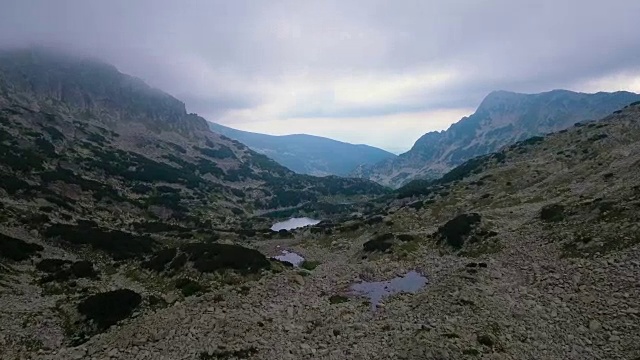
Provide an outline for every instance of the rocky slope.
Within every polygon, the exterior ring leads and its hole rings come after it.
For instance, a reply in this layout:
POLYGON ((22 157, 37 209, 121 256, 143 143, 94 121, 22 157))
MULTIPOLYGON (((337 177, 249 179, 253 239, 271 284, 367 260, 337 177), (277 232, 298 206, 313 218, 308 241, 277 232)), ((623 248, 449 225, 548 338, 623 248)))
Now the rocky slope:
POLYGON ((332 197, 344 197, 383 193, 383 188, 370 182, 329 177, 323 179, 297 175, 264 156, 251 151, 241 143, 210 132, 206 121, 195 114, 188 114, 182 102, 131 77, 120 73, 112 66, 93 61, 38 51, 3 52, 0 56, 0 103, 2 118, 2 175, 8 179, 15 179, 8 192, 30 200, 49 196, 62 202, 77 201, 79 208, 104 209, 113 216, 115 207, 140 216, 151 216, 179 221, 195 213, 222 224, 228 220, 260 212, 294 207, 332 197))
POLYGON ((586 123, 543 137, 534 137, 460 165, 436 181, 415 181, 393 193, 372 200, 358 214, 291 233, 271 234, 269 241, 255 233, 242 240, 232 234, 193 233, 192 239, 182 239, 183 230, 148 234, 133 231, 123 225, 104 235, 103 222, 75 221, 34 227, 47 209, 27 208, 24 191, 2 198, 3 234, 0 240, 0 358, 51 359, 582 359, 637 359, 640 355, 640 286, 640 243, 638 221, 640 202, 640 102, 597 122, 586 123), (366 299, 349 292, 353 283, 388 279, 414 269, 428 277, 428 284, 414 294, 398 294, 388 298, 374 310, 366 299), (300 269, 267 258, 285 249, 296 251, 307 259, 300 269))
MULTIPOLYGON (((229 243, 240 243, 246 238, 269 238, 275 235, 269 228, 273 219, 254 215, 279 216, 303 212, 327 217, 350 210, 360 198, 385 193, 386 189, 370 181, 332 177, 318 178, 296 174, 237 142, 210 131, 205 120, 195 114, 188 114, 182 102, 132 77, 119 73, 114 66, 39 49, 0 52, 0 274, 0 296, 4 309, 1 315, 0 358, 8 358, 6 351, 44 346, 78 343, 105 329, 140 305, 155 306, 161 297, 151 297, 153 287, 136 285, 129 280, 143 267, 158 269, 169 254, 174 278, 165 283, 189 293, 201 288, 186 275, 190 272, 218 273, 223 269, 234 269, 250 273, 272 265, 262 254, 238 245, 210 244, 221 239, 229 243), (54 330, 33 338, 29 331, 39 331, 55 323, 54 330), (113 304, 115 313, 102 314, 106 304, 113 304)), ((291 236, 286 231, 278 236, 291 236)))
POLYGON ((368 166, 386 160, 394 159, 396 155, 381 149, 366 145, 356 145, 342 142, 322 137, 303 134, 276 136, 255 133, 238 130, 214 123, 209 123, 211 130, 243 143, 256 152, 263 154, 297 173, 319 176, 334 175, 347 176, 355 170, 360 165, 368 166))
POLYGON ((640 95, 624 92, 587 94, 561 90, 556 90, 538 94, 521 94, 503 91, 493 92, 484 99, 474 114, 460 120, 445 131, 427 133, 417 140, 411 150, 395 159, 384 161, 372 166, 364 166, 357 169, 353 175, 358 177, 367 178, 392 187, 399 187, 413 179, 424 178, 437 178, 452 168, 473 157, 493 152, 504 146, 531 137, 565 129, 577 122, 599 119, 632 102, 640 100, 640 95))

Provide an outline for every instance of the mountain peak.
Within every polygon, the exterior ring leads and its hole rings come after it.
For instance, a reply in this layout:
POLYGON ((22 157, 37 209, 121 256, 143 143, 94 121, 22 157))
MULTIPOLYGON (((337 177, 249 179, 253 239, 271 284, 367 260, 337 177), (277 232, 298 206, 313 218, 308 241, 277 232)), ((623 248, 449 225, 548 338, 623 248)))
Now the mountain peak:
POLYGON ((67 54, 46 48, 24 48, 0 51, 0 85, 10 89, 14 101, 23 101, 26 97, 31 102, 39 102, 41 106, 50 106, 51 99, 65 105, 68 110, 78 112, 83 115, 113 121, 134 121, 141 122, 153 131, 173 129, 190 132, 194 130, 209 131, 205 120, 197 116, 187 115, 185 104, 172 96, 147 84, 141 79, 121 73, 115 66, 86 57, 67 54))
POLYGON ((640 100, 640 95, 628 92, 586 94, 559 89, 537 94, 526 94, 501 90, 492 92, 486 96, 474 114, 463 118, 445 131, 427 133, 417 140, 411 150, 392 161, 377 164, 365 172, 368 178, 385 185, 398 186, 418 177, 436 177, 469 159, 495 151, 504 146, 527 138, 565 129, 578 122, 601 118, 635 101, 640 100))

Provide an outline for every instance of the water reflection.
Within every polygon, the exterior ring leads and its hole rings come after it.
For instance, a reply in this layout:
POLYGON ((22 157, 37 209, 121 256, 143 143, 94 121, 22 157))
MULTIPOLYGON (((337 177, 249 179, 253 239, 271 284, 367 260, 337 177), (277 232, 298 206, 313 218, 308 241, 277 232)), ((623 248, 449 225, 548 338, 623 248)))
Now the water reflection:
POLYGON ((288 262, 295 266, 295 267, 299 267, 304 261, 305 260, 303 257, 296 253, 287 251, 288 250, 283 250, 281 255, 275 256, 274 258, 278 260, 288 262))
POLYGON ((302 218, 292 218, 282 222, 275 223, 270 229, 274 231, 286 230, 290 230, 307 226, 319 224, 320 220, 311 219, 311 218, 304 217, 302 218))
POLYGON ((364 282, 352 285, 351 288, 353 294, 363 296, 368 298, 372 304, 372 308, 376 308, 383 298, 387 297, 393 294, 404 292, 409 293, 415 293, 427 284, 427 278, 414 271, 412 271, 401 277, 397 277, 387 281, 373 282, 364 282))

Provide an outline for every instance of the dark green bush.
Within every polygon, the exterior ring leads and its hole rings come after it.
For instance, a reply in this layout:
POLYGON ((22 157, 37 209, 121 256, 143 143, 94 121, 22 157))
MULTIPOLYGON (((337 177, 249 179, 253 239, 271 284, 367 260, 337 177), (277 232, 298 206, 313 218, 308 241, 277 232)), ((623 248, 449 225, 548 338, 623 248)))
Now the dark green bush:
POLYGON ((0 233, 0 258, 4 258, 16 261, 22 261, 27 259, 44 249, 40 244, 29 243, 19 239, 0 233))
POLYGON ((422 209, 424 206, 424 202, 420 200, 418 200, 413 202, 412 202, 408 204, 407 203, 407 207, 412 208, 418 210, 422 209))
POLYGON ((212 158, 222 159, 231 158, 235 158, 235 155, 231 148, 228 147, 220 144, 218 149, 204 148, 195 148, 201 153, 206 156, 208 156, 212 158))
POLYGON ((312 261, 306 260, 301 263, 300 267, 307 270, 311 271, 315 269, 316 267, 320 265, 320 262, 318 261, 312 261))
POLYGON ((256 250, 243 247, 238 245, 211 243, 192 243, 181 246, 181 249, 188 255, 189 261, 193 261, 193 267, 202 272, 216 272, 230 269, 238 271, 242 273, 256 273, 264 269, 270 268, 270 262, 263 254, 256 250))
POLYGON ((175 257, 177 253, 177 248, 166 248, 159 251, 153 256, 149 260, 142 263, 142 267, 148 269, 158 272, 161 272, 165 270, 167 264, 169 264, 175 257))
POLYGON ((41 271, 48 273, 49 275, 40 280, 41 283, 45 283, 53 281, 63 282, 75 278, 77 279, 82 278, 94 278, 98 276, 93 266, 92 262, 83 260, 81 261, 73 262, 65 260, 55 259, 45 259, 36 265, 36 268, 41 271))
POLYGON ((65 138, 64 134, 54 127, 49 126, 45 126, 44 128, 43 126, 43 131, 47 133, 53 141, 55 141, 64 140, 65 138))
POLYGON ((330 304, 337 304, 344 303, 349 301, 349 298, 345 296, 341 295, 333 295, 329 297, 329 300, 330 304))
POLYGON ((448 221, 436 231, 436 236, 445 241, 449 245, 455 248, 460 248, 463 246, 465 239, 472 231, 474 226, 480 223, 481 219, 480 215, 476 213, 471 213, 469 214, 461 214, 448 221))
POLYGON ((176 224, 172 224, 164 222, 154 221, 148 222, 137 222, 132 224, 135 230, 139 232, 157 233, 164 232, 187 232, 191 229, 176 224))
POLYGON ((71 273, 77 278, 94 278, 98 275, 95 270, 91 261, 84 260, 78 261, 73 263, 70 268, 71 273))
POLYGON ((205 292, 207 288, 196 281, 186 278, 183 278, 176 280, 175 285, 176 288, 181 290, 182 295, 186 297, 191 296, 205 292))
POLYGON ((173 259, 173 260, 169 265, 169 269, 173 270, 177 270, 183 267, 187 263, 188 259, 188 258, 187 254, 181 253, 173 259))
POLYGON ((109 254, 115 259, 123 259, 143 256, 152 252, 156 245, 156 241, 147 236, 142 236, 117 230, 112 230, 98 227, 86 224, 71 225, 67 224, 53 224, 44 231, 44 236, 48 238, 72 245, 88 245, 97 250, 101 250, 109 254))
POLYGON ((42 137, 38 137, 35 141, 36 146, 40 152, 47 156, 51 158, 53 158, 57 157, 57 154, 55 150, 55 146, 49 142, 49 141, 42 137))
POLYGON ((417 238, 413 235, 409 234, 401 234, 397 235, 398 240, 405 242, 413 241, 417 238))
POLYGON ((245 359, 249 358, 258 353, 258 349, 254 347, 244 348, 246 349, 232 350, 217 350, 206 352, 201 352, 199 356, 199 360, 216 360, 239 359, 245 359))
POLYGON ((50 273, 54 273, 63 270, 67 265, 72 262, 68 260, 58 259, 44 259, 36 264, 36 269, 43 272, 50 273))
POLYGON ((363 244, 364 251, 369 252, 379 251, 384 252, 391 248, 393 244, 394 235, 391 233, 387 233, 378 236, 373 239, 368 241, 363 244))
POLYGON ((609 136, 606 134, 601 133, 603 134, 597 134, 592 136, 588 138, 588 141, 594 142, 600 140, 607 138, 609 136))
POLYGON ((541 209, 540 214, 540 219, 547 222, 558 222, 564 220, 565 214, 564 215, 565 209, 564 205, 558 204, 549 204, 551 205, 546 205, 541 209))
POLYGON ((0 187, 4 189, 9 195, 14 195, 21 191, 26 191, 34 189, 35 187, 31 185, 17 176, 0 174, 0 187))
POLYGON ((520 142, 516 143, 516 146, 525 146, 532 145, 543 142, 544 141, 544 137, 540 136, 534 136, 520 142))
POLYGON ((105 330, 120 321, 130 316, 136 308, 141 303, 142 299, 141 295, 129 289, 119 289, 117 290, 101 293, 90 296, 78 304, 78 311, 97 326, 101 330, 105 330))

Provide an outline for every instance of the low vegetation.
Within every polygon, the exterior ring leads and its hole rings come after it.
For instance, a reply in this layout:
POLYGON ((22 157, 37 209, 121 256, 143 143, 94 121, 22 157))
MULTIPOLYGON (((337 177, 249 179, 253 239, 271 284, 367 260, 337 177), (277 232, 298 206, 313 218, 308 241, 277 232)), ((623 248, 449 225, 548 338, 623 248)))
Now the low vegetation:
POLYGON ((15 261, 21 261, 26 260, 35 255, 39 252, 44 250, 43 246, 36 244, 27 242, 4 234, 0 233, 0 258, 3 258, 15 261))
POLYGON ((129 289, 119 289, 111 291, 97 294, 90 296, 78 304, 77 308, 80 314, 84 315, 87 320, 93 322, 98 329, 102 331, 122 320, 128 318, 139 305, 142 301, 141 295, 129 289))

